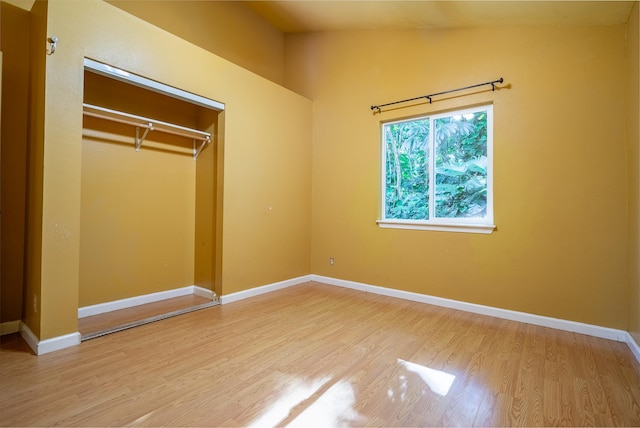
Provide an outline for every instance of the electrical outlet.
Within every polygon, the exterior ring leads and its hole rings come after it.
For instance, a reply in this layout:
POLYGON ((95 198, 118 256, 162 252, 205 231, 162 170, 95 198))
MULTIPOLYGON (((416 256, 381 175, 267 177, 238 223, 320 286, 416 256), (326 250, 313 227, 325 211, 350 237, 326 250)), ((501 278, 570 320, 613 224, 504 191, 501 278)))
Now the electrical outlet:
POLYGON ((36 312, 37 314, 38 308, 38 298, 36 294, 34 294, 33 297, 33 306, 34 312, 36 312))
POLYGON ((334 265, 334 259, 332 256, 329 260, 329 264, 332 265, 334 265))

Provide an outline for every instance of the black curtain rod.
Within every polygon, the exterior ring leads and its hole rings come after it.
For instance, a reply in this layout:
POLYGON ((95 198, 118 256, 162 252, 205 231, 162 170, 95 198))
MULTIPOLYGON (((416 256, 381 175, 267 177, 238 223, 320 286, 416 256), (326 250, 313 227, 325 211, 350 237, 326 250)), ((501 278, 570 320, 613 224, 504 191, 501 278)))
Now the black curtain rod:
POLYGON ((495 83, 503 83, 503 78, 499 78, 499 79, 492 81, 477 84, 455 89, 445 91, 431 94, 398 101, 388 103, 379 105, 372 105, 370 110, 377 110, 378 113, 381 112, 381 108, 388 106, 417 100, 422 99, 428 99, 430 104, 432 103, 432 97, 454 92, 460 91, 477 87, 488 85, 492 85, 492 91, 495 91, 495 83))

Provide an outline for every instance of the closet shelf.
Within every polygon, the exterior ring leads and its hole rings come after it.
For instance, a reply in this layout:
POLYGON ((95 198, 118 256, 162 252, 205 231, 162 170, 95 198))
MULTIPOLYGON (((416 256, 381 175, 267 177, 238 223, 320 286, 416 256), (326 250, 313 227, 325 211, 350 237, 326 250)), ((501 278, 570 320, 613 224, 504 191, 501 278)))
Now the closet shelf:
POLYGON ((138 152, 149 131, 155 131, 167 133, 193 139, 193 158, 196 160, 201 151, 207 144, 211 142, 211 134, 206 132, 148 118, 114 110, 85 103, 83 103, 83 115, 89 116, 121 123, 130 125, 136 127, 135 147, 138 152), (202 142, 198 147, 196 143, 198 141, 202 142), (145 131, 140 135, 141 128, 145 131))

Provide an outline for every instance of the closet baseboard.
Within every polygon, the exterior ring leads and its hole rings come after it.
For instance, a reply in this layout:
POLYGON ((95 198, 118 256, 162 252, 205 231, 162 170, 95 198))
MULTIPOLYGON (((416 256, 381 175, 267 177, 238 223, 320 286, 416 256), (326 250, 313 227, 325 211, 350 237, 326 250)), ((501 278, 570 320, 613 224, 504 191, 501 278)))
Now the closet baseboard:
POLYGON ((17 320, 15 321, 11 321, 0 323, 0 336, 15 333, 20 331, 21 320, 17 320))
POLYGON ((212 291, 195 285, 187 286, 186 287, 143 295, 99 304, 82 307, 78 309, 78 318, 82 318, 122 309, 123 309, 172 298, 194 294, 204 297, 209 298, 213 301, 217 299, 217 295, 212 291))

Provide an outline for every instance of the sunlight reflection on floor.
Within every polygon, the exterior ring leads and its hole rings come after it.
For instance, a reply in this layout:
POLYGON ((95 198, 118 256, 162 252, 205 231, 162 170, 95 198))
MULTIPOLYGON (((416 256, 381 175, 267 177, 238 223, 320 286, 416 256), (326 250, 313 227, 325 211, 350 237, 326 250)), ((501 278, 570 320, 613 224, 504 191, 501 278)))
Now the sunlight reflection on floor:
POLYGON ((313 395, 317 391, 331 378, 326 377, 325 378, 308 381, 293 380, 289 386, 283 391, 275 403, 271 404, 262 415, 252 422, 248 427, 255 427, 276 426, 289 416, 291 410, 296 406, 313 395))
POLYGON ((292 427, 325 427, 348 426, 354 421, 358 425, 359 414, 353 408, 355 401, 355 395, 352 387, 350 383, 342 380, 334 384, 323 394, 288 425, 292 427))
MULTIPOLYGON (((332 377, 327 376, 322 378, 305 380, 297 378, 283 379, 283 386, 274 402, 266 407, 263 413, 247 426, 252 427, 279 426, 283 425, 299 427, 329 427, 359 425, 365 425, 368 419, 355 410, 357 396, 350 382, 332 377)), ((418 386, 424 394, 427 390, 425 386, 416 384, 410 378, 419 379, 434 393, 443 397, 447 395, 455 379, 454 375, 401 359, 397 359, 397 363, 400 369, 397 379, 399 383, 387 390, 387 398, 392 401, 404 401, 406 393, 411 394, 411 390, 418 386), (409 376, 410 372, 418 377, 409 376)))
POLYGON ((340 380, 331 386, 316 399, 312 396, 327 385, 332 378, 326 377, 321 379, 308 381, 295 381, 283 391, 278 399, 267 408, 265 412, 251 423, 249 427, 260 427, 281 425, 292 413, 296 406, 304 405, 305 400, 309 401, 309 405, 286 426, 313 427, 327 427, 344 426, 357 420, 359 415, 352 407, 355 402, 355 395, 352 387, 349 382, 340 380))
POLYGON ((144 423, 146 419, 147 419, 155 412, 153 411, 148 413, 136 419, 132 424, 133 425, 140 425, 144 423))
POLYGON ((442 396, 446 396, 453 383, 455 376, 445 372, 433 369, 414 363, 400 359, 396 361, 409 371, 417 374, 429 387, 434 393, 442 396))

